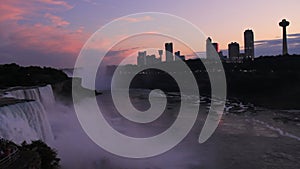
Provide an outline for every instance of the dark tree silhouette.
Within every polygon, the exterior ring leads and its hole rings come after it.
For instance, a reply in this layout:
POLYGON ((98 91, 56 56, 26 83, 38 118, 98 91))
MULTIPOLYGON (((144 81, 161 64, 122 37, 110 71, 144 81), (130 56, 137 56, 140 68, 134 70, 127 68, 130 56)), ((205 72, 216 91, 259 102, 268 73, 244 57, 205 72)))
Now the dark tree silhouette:
POLYGON ((60 160, 61 159, 57 158, 57 152, 49 147, 48 145, 43 142, 39 140, 38 141, 34 141, 30 144, 28 144, 25 142, 22 143, 22 148, 32 151, 37 152, 39 155, 41 159, 41 168, 44 169, 56 169, 60 167, 59 164, 60 160))

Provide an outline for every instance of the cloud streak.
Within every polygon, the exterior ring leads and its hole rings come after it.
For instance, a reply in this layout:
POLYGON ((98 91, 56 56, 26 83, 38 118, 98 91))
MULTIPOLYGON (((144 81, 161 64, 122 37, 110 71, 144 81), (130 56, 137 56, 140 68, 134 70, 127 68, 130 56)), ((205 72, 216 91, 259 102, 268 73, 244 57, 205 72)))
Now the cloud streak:
MULTIPOLYGON (((255 41, 255 48, 256 54, 257 56, 264 55, 278 55, 282 53, 282 39, 272 39, 268 40, 261 40, 255 41)), ((300 54, 300 33, 297 33, 293 34, 289 34, 288 37, 288 45, 289 53, 292 54, 300 54)))
POLYGON ((70 22, 65 21, 65 20, 58 16, 50 14, 51 13, 46 13, 45 16, 45 18, 47 18, 56 26, 61 27, 66 26, 70 24, 70 22))
POLYGON ((119 19, 130 23, 135 23, 139 22, 150 21, 154 19, 150 16, 145 16, 143 17, 127 17, 119 19))
POLYGON ((38 2, 44 3, 49 5, 62 6, 68 9, 70 9, 74 7, 65 1, 59 0, 38 0, 38 2))
POLYGON ((64 63, 59 61, 59 59, 70 64, 66 66, 72 66, 83 44, 87 39, 91 33, 85 32, 84 27, 80 27, 74 30, 69 28, 70 22, 65 20, 61 17, 51 13, 58 11, 58 12, 62 9, 68 10, 72 9, 72 6, 66 2, 61 0, 3 0, 6 1, 0 4, 0 25, 2 29, 0 29, 0 62, 17 62, 21 64, 27 63, 27 59, 34 60, 38 60, 42 61, 41 64, 45 64, 50 63, 54 66, 63 66, 64 63), (53 62, 53 58, 56 58, 56 63, 53 62), (68 58, 71 61, 67 61, 68 58))

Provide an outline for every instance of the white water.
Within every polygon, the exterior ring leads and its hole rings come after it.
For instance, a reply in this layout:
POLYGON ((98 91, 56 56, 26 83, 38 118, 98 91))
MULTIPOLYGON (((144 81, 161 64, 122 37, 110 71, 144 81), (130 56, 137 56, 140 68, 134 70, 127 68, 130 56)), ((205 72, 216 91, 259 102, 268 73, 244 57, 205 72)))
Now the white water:
POLYGON ((28 142, 32 140, 42 140, 47 142, 51 142, 53 138, 52 132, 47 118, 46 113, 41 103, 37 101, 29 101, 31 102, 26 102, 0 107, 0 138, 4 138, 19 143, 23 142, 24 140, 28 142))
POLYGON ((11 98, 20 99, 31 100, 9 105, 0 107, 0 138, 11 140, 17 143, 20 143, 24 141, 30 142, 32 140, 42 140, 48 143, 52 143, 53 139, 52 129, 51 129, 45 109, 48 109, 55 104, 55 101, 52 89, 50 85, 42 87, 26 88, 11 88, 3 92, 5 93, 3 97, 7 97, 11 98))
POLYGON ((277 127, 272 126, 265 122, 260 120, 253 119, 254 122, 257 123, 264 125, 266 127, 271 130, 276 132, 280 135, 286 137, 288 137, 294 139, 298 141, 300 141, 300 137, 297 136, 288 132, 284 131, 281 129, 277 127))
POLYGON ((15 90, 14 88, 8 89, 10 90, 5 91, 6 94, 5 97, 12 97, 18 99, 34 100, 37 101, 41 102, 46 108, 54 104, 55 102, 54 95, 52 90, 51 85, 46 85, 48 86, 29 88, 19 88, 15 90))

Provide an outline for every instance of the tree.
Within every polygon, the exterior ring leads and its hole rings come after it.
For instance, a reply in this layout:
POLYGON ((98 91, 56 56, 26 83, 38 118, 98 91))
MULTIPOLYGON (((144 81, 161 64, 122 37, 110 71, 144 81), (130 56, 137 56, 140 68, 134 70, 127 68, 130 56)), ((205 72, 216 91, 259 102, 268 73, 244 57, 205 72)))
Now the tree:
POLYGON ((41 168, 44 169, 56 169, 60 167, 59 164, 60 160, 61 159, 57 158, 57 152, 49 147, 49 146, 40 140, 36 141, 32 141, 32 143, 30 144, 28 144, 25 142, 22 143, 22 148, 24 148, 38 153, 41 159, 41 168))

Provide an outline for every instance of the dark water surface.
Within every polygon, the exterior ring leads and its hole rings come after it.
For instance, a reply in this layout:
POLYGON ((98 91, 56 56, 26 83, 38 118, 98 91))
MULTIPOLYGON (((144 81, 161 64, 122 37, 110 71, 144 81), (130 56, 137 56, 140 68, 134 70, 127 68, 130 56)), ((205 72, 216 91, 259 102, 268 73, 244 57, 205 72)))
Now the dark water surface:
MULTIPOLYGON (((98 169, 103 168, 122 169, 128 168, 145 169, 149 168, 158 169, 249 169, 257 168, 288 169, 293 169, 300 168, 300 124, 299 119, 300 115, 300 111, 296 110, 291 111, 283 110, 272 110, 256 107, 251 104, 245 104, 241 103, 237 100, 228 100, 226 106, 224 114, 218 128, 210 139, 206 142, 202 144, 198 144, 198 138, 206 117, 210 104, 210 99, 205 97, 198 98, 192 95, 182 97, 191 106, 196 106, 200 103, 200 107, 198 116, 195 125, 187 136, 182 142, 168 152, 154 157, 143 159, 130 159, 117 156, 105 151, 92 142, 82 130, 77 120, 73 109, 66 108, 62 108, 65 113, 59 115, 61 121, 55 121, 56 131, 56 146, 62 159, 63 168, 89 168, 98 169)), ((97 97, 98 103, 108 123, 121 133, 134 137, 148 137, 153 136, 162 132, 172 125, 177 116, 180 105, 180 97, 178 93, 168 93, 168 103, 165 111, 156 121, 146 124, 139 124, 131 122, 120 115, 113 106, 109 92, 104 92, 104 94, 97 97)), ((148 100, 148 95, 149 91, 143 90, 136 90, 131 92, 131 101, 136 108, 140 110, 145 110, 150 107, 148 100)), ((157 98, 161 97, 158 93, 157 98)))

